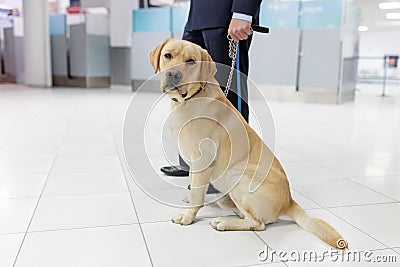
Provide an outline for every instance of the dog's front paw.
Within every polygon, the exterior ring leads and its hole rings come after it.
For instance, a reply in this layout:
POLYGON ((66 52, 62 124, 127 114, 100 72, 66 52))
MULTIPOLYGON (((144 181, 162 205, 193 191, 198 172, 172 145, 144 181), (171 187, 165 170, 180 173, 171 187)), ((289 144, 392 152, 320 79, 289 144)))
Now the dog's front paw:
POLYGON ((193 223, 194 219, 195 218, 192 218, 183 213, 181 213, 172 218, 172 222, 177 223, 175 224, 185 225, 189 225, 193 223))
POLYGON ((219 231, 224 231, 226 230, 226 226, 224 222, 224 218, 220 217, 216 217, 218 218, 214 218, 210 223, 211 226, 215 229, 219 231))

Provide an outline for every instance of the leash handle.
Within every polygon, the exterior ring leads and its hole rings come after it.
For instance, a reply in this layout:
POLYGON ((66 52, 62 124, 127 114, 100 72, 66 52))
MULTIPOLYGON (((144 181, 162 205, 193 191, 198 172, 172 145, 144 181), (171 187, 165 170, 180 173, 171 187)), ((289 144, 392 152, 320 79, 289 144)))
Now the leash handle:
POLYGON ((270 32, 270 29, 268 27, 264 27, 259 25, 252 25, 252 27, 253 31, 261 33, 266 33, 266 34, 270 32))

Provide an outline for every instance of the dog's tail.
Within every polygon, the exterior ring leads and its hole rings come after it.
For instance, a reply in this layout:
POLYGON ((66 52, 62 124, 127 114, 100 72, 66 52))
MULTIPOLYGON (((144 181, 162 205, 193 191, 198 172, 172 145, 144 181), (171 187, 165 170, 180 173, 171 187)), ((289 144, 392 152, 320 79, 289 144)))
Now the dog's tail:
POLYGON ((314 218, 309 217, 305 211, 293 200, 291 200, 291 204, 288 209, 283 214, 292 218, 299 226, 313 234, 328 244, 338 249, 344 249, 348 248, 348 244, 344 239, 334 228, 324 221, 320 219, 314 218))

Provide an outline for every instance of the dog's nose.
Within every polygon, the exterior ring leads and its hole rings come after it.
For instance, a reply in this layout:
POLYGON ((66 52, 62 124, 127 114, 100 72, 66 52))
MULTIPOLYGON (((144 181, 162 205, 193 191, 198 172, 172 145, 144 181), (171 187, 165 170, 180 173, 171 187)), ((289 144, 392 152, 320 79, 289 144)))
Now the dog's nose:
POLYGON ((182 77, 182 73, 179 70, 175 69, 170 69, 166 71, 165 76, 167 80, 168 84, 169 83, 177 84, 180 81, 182 77))

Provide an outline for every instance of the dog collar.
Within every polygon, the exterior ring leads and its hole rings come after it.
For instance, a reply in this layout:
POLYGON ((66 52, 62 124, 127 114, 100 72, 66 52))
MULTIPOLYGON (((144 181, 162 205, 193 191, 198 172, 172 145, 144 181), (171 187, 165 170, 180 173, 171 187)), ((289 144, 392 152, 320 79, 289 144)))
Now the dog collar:
MULTIPOLYGON (((185 99, 185 101, 189 100, 195 96, 203 90, 203 87, 200 87, 195 93, 188 98, 185 99)), ((204 87, 208 84, 206 83, 204 87)))
POLYGON ((185 101, 189 100, 195 96, 202 91, 203 88, 201 86, 195 93, 188 98, 185 99, 185 101))

